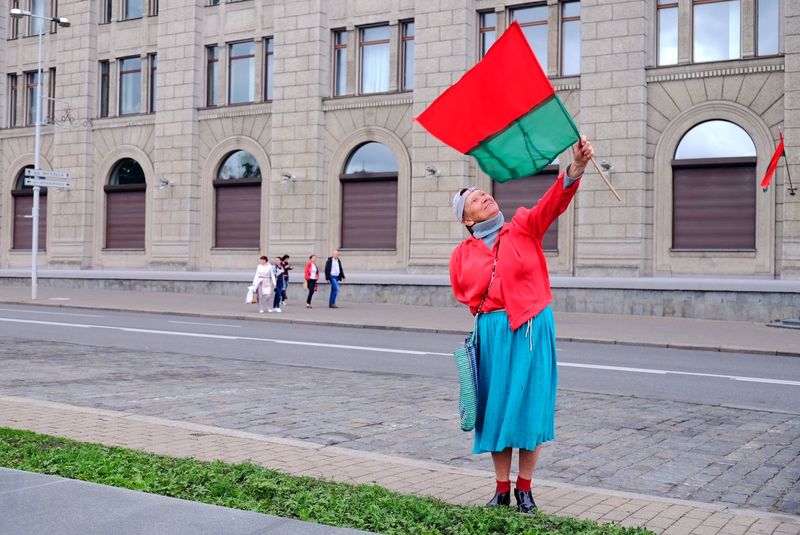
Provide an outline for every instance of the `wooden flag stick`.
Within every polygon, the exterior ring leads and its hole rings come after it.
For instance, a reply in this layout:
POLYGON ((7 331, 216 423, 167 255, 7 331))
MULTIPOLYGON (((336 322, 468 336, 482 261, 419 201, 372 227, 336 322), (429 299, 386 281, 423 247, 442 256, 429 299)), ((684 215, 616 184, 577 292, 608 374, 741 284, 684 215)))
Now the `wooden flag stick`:
POLYGON ((790 195, 794 196, 796 193, 796 189, 798 188, 793 187, 793 186, 789 169, 789 164, 788 159, 786 156, 785 149, 783 153, 783 154, 787 176, 789 183, 789 189, 790 195))
POLYGON ((596 161, 594 157, 592 157, 591 160, 596 170, 600 174, 607 186, 619 202, 623 202, 620 196, 610 182, 596 161))

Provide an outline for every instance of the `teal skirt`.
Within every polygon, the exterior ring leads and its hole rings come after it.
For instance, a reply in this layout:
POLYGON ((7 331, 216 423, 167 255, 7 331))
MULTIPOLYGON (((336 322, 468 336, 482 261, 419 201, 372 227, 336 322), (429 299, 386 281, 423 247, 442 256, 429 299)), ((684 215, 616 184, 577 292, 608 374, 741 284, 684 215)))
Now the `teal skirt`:
POLYGON ((557 382, 557 367, 554 320, 550 306, 515 331, 511 330, 508 317, 503 310, 481 315, 478 320, 478 332, 480 345, 478 407, 473 453, 498 452, 510 447, 533 450, 541 444, 555 438, 554 422, 557 382))

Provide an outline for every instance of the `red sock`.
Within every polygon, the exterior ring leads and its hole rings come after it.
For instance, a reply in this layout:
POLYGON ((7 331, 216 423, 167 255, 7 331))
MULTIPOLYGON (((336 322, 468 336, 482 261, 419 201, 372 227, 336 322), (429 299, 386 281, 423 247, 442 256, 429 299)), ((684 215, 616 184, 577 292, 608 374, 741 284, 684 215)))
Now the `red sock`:
POLYGON ((509 493, 510 491, 511 485, 509 480, 505 481, 502 481, 496 480, 496 492, 499 493, 509 493))
POLYGON ((531 479, 525 479, 520 476, 518 476, 516 483, 516 489, 520 491, 527 492, 531 491, 531 479))

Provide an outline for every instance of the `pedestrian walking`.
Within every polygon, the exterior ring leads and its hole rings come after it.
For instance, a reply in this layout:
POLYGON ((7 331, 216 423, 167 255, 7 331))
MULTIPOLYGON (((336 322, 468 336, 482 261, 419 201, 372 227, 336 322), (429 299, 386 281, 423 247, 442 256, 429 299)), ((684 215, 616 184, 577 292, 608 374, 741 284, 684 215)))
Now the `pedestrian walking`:
POLYGON ((306 308, 313 308, 311 302, 316 289, 319 276, 319 271, 316 262, 317 258, 316 255, 311 255, 308 262, 305 267, 304 272, 304 276, 308 293, 306 304, 306 308))
POLYGON ((289 273, 293 268, 290 264, 290 255, 287 254, 281 257, 281 259, 284 271, 284 282, 282 296, 282 302, 284 303, 288 300, 287 296, 287 292, 289 284, 289 273))
POLYGON ((276 283, 273 267, 269 262, 267 256, 261 256, 256 271, 253 281, 254 293, 257 297, 259 309, 259 313, 264 313, 264 305, 267 301, 276 283))
POLYGON ((281 306, 283 298, 284 271, 281 257, 275 257, 273 268, 274 277, 276 282, 273 305, 268 311, 271 312, 281 313, 282 311, 281 306))
POLYGON ((518 509, 521 513, 531 513, 536 507, 531 488, 531 482, 542 444, 555 438, 554 422, 557 380, 556 344, 553 314, 549 304, 552 298, 546 261, 542 247, 542 238, 547 229, 568 206, 577 191, 578 182, 593 154, 593 148, 583 136, 573 148, 573 162, 533 207, 518 209, 510 222, 505 222, 502 212, 492 196, 475 188, 465 188, 454 195, 453 206, 456 217, 471 234, 452 253, 450 264, 451 283, 456 299, 469 306, 473 315, 478 313, 477 328, 479 348, 477 417, 475 426, 473 454, 491 452, 496 478, 496 493, 487 506, 510 506, 510 476, 513 448, 519 449, 519 469, 514 492, 518 509))
POLYGON ((340 282, 345 279, 345 277, 338 250, 333 250, 331 257, 328 257, 325 266, 325 273, 326 279, 330 282, 331 286, 329 301, 329 308, 338 308, 336 301, 339 292, 340 282))

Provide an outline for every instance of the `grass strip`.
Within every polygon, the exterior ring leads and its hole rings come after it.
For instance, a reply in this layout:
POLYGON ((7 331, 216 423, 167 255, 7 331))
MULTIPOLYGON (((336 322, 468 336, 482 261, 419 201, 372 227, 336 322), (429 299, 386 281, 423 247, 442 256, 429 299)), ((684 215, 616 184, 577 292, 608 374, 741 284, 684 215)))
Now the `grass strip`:
POLYGON ((642 528, 626 528, 616 525, 539 514, 527 517, 505 508, 468 507, 452 505, 439 500, 392 492, 376 485, 354 485, 286 475, 251 463, 204 462, 189 458, 178 459, 134 450, 81 442, 23 431, 0 428, 0 466, 20 470, 54 475, 183 499, 341 527, 346 527, 386 534, 443 535, 525 534, 534 535, 646 535, 652 533, 642 528))

